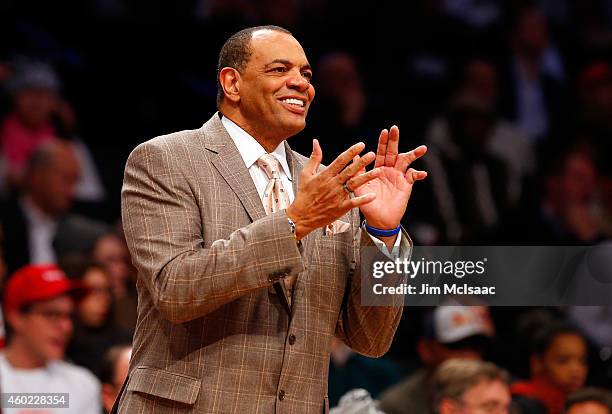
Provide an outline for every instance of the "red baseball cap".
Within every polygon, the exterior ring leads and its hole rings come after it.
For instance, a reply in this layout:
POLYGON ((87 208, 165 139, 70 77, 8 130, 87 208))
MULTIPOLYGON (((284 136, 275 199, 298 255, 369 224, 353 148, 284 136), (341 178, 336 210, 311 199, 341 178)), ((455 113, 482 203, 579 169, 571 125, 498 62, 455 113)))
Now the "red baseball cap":
POLYGON ((19 269, 8 278, 5 288, 4 297, 4 306, 6 311, 15 310, 19 309, 23 306, 35 302, 49 300, 64 294, 70 293, 79 288, 67 278, 64 272, 54 264, 40 264, 38 265, 27 265, 19 269))

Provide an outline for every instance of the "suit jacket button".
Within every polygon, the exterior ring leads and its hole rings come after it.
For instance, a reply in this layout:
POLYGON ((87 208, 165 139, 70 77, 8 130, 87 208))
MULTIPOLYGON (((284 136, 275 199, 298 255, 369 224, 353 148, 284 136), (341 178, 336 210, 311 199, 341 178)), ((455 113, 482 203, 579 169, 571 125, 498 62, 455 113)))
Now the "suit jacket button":
POLYGON ((280 390, 279 393, 278 397, 280 401, 283 401, 285 397, 286 394, 284 390, 280 390))
POLYGON ((294 345, 296 341, 296 336, 294 334, 290 334, 288 340, 290 345, 294 345))

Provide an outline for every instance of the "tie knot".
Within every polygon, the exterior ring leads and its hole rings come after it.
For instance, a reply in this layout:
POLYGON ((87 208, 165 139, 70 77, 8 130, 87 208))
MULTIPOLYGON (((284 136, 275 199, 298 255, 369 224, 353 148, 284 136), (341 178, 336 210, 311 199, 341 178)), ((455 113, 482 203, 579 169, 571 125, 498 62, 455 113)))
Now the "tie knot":
POLYGON ((257 160, 257 164, 265 171, 269 179, 279 179, 279 172, 281 167, 280 163, 273 155, 266 153, 257 160))

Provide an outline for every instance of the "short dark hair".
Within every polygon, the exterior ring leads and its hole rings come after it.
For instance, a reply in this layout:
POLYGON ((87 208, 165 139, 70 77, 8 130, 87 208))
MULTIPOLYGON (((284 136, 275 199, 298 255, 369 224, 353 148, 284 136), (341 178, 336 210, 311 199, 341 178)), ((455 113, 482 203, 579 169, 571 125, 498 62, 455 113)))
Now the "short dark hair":
POLYGON ((224 44, 220 50, 216 73, 217 91, 217 107, 224 100, 224 92, 219 80, 221 70, 226 67, 231 67, 242 73, 246 66, 252 54, 252 49, 250 43, 253 33, 262 30, 267 30, 280 32, 292 35, 290 31, 281 27, 273 25, 263 25, 244 29, 232 35, 224 44))
POLYGON ((542 356, 547 352, 552 345, 553 342, 558 336, 566 334, 579 336, 584 340, 585 338, 583 334, 571 323, 563 321, 554 321, 539 328, 534 334, 531 346, 531 355, 542 356))
POLYGON ((565 407, 563 413, 567 413, 572 406, 578 404, 589 402, 599 403, 607 408, 608 412, 612 414, 612 394, 610 391, 603 389, 591 387, 582 389, 570 394, 565 404, 565 407))

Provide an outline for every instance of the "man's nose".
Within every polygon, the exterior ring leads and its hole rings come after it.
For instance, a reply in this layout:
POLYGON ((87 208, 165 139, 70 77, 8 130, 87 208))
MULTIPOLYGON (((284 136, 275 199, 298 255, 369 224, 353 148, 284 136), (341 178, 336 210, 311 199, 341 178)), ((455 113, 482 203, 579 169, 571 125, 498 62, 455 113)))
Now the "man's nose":
POLYGON ((288 77, 287 84, 289 88, 297 90, 301 92, 304 92, 308 90, 310 83, 310 81, 299 72, 297 73, 292 73, 292 76, 288 77))

